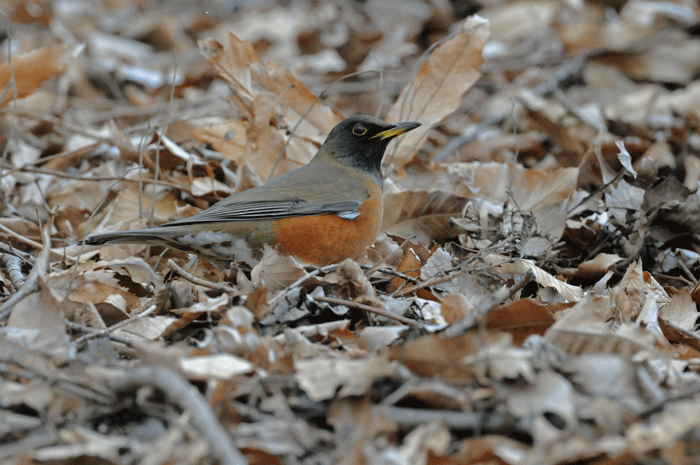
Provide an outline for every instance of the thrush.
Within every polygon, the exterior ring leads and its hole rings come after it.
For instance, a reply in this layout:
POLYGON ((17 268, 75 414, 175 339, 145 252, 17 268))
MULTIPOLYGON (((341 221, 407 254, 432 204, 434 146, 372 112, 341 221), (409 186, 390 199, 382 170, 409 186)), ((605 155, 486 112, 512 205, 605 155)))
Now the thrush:
POLYGON ((345 119, 334 127, 312 160, 306 165, 291 171, 263 185, 229 196, 199 214, 151 228, 91 235, 84 240, 87 245, 124 244, 149 244, 166 246, 198 254, 216 261, 241 261, 253 264, 258 262, 264 243, 276 247, 283 254, 293 256, 305 263, 321 266, 340 262, 346 258, 361 259, 378 234, 383 214, 381 164, 388 143, 394 138, 420 126, 417 122, 388 123, 372 116, 359 115, 345 119))

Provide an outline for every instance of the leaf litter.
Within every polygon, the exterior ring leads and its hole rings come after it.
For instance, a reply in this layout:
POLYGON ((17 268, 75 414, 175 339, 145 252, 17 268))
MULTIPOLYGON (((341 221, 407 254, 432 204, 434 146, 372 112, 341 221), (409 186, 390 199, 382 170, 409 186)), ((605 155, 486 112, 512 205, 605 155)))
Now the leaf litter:
POLYGON ((399 10, 388 1, 246 5, 235 10, 218 3, 112 1, 87 10, 68 0, 3 4, 11 26, 3 44, 2 172, 0 343, 1 463, 377 463, 434 464, 691 463, 696 460, 700 380, 699 293, 700 69, 697 34, 700 11, 695 2, 446 2, 406 1, 399 10), (269 248, 259 264, 237 263, 225 270, 203 259, 161 247, 116 246, 90 250, 75 244, 88 233, 136 228, 193 215, 231 193, 253 187, 308 162, 336 122, 355 113, 374 114, 390 121, 417 120, 424 125, 391 145, 386 153, 382 232, 363 260, 309 269, 269 248))

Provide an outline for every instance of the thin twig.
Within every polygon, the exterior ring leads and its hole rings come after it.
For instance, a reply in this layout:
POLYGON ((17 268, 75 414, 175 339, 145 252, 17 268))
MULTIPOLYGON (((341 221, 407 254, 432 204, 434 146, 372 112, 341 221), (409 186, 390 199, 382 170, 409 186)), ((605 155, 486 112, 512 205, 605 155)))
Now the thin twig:
POLYGON ((81 344, 87 340, 103 336, 106 336, 115 331, 137 320, 147 316, 156 311, 158 307, 155 304, 148 308, 148 309, 141 313, 133 316, 125 320, 119 322, 113 325, 108 328, 100 330, 81 336, 75 340, 75 344, 81 344))
POLYGON ((500 434, 518 432, 530 434, 528 430, 524 428, 523 422, 509 414, 502 412, 487 413, 483 412, 463 412, 444 410, 434 410, 389 406, 382 406, 379 411, 393 421, 403 426, 415 426, 438 422, 445 425, 450 429, 474 431, 478 431, 483 433, 500 434))
POLYGON ((47 249, 54 255, 62 259, 66 258, 74 263, 77 262, 77 257, 70 256, 65 254, 65 251, 49 247, 45 247, 41 244, 25 237, 17 233, 12 230, 1 224, 0 225, 0 231, 2 231, 13 237, 19 241, 31 246, 39 250, 47 249))
MULTIPOLYGON (((335 264, 319 268, 310 272, 293 283, 287 286, 284 290, 279 293, 267 304, 268 308, 274 309, 278 302, 284 298, 290 291, 300 286, 307 280, 320 274, 327 274, 332 272, 336 270, 339 265, 335 264)), ((266 317, 266 321, 273 316, 269 315, 266 317)))
POLYGON ((16 256, 25 262, 30 264, 34 264, 36 260, 34 256, 20 250, 14 248, 10 245, 5 244, 0 242, 0 252, 16 256))
POLYGON ((419 284, 422 282, 418 279, 405 274, 389 268, 380 268, 373 271, 386 274, 405 280, 414 284, 419 284))
POLYGON ((678 259, 678 264, 679 266, 687 276, 690 281, 691 281, 693 286, 697 285, 698 281, 694 276, 682 259, 678 259))
POLYGON ((131 339, 127 338, 117 335, 109 333, 107 334, 103 334, 104 330, 95 328, 77 323, 64 318, 66 325, 72 329, 80 331, 84 333, 95 334, 98 336, 104 336, 115 342, 123 344, 129 347, 133 347, 133 342, 131 339))
POLYGON ((611 180, 590 193, 577 204, 573 207, 569 209, 567 213, 571 213, 572 212, 598 194, 603 192, 610 186, 618 180, 625 174, 625 170, 623 169, 617 173, 611 180))
MULTIPOLYGON (((5 13, 3 13, 9 24, 5 30, 8 37, 7 40, 7 49, 8 63, 10 71, 10 82, 7 84, 11 86, 13 96, 12 103, 12 113, 9 131, 6 144, 3 150, 2 157, 0 161, 0 179, 2 178, 12 140, 13 140, 17 117, 17 104, 18 96, 14 71, 12 56, 13 39, 12 36, 11 22, 5 13)), ((2 195, 2 191, 0 191, 0 198, 2 195)))
POLYGON ((336 305, 342 305, 358 309, 398 321, 407 325, 420 328, 423 326, 420 322, 401 316, 393 314, 384 310, 364 304, 343 299, 323 296, 317 296, 309 295, 311 299, 336 305))
POLYGON ((234 292, 235 288, 225 284, 219 283, 215 283, 196 277, 182 268, 178 265, 171 259, 168 259, 167 266, 172 270, 185 279, 193 283, 210 289, 217 290, 225 292, 234 292))
POLYGON ((666 319, 664 319, 664 323, 669 327, 679 332, 685 336, 689 337, 697 341, 700 341, 700 335, 694 332, 684 328, 666 319))
POLYGON ((195 387, 190 384, 182 375, 172 369, 160 366, 148 366, 126 371, 117 379, 113 380, 110 384, 117 394, 136 391, 143 386, 154 386, 166 396, 167 400, 190 413, 192 423, 201 433, 208 442, 213 456, 223 465, 243 465, 248 463, 244 456, 235 447, 227 431, 219 422, 210 404, 195 387))

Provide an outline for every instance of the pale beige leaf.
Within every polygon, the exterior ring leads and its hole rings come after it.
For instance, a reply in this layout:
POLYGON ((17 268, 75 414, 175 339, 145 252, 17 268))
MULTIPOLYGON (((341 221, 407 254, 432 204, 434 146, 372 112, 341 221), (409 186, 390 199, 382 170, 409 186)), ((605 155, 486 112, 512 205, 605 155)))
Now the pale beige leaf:
POLYGON ((449 429, 443 424, 439 422, 431 422, 422 424, 413 429, 406 437, 402 445, 398 450, 398 455, 403 459, 404 463, 427 463, 428 451, 432 452, 432 456, 443 456, 448 452, 451 441, 451 435, 449 429))
POLYGON ((356 359, 323 356, 306 359, 295 359, 294 364, 296 369, 295 378, 310 399, 317 402, 332 398, 351 396, 359 396, 365 394, 377 378, 392 377, 397 375, 396 370, 386 358, 378 356, 356 359))
POLYGON ((697 317, 699 316, 696 304, 695 304, 688 289, 683 289, 680 293, 674 296, 669 303, 661 307, 659 311, 659 316, 683 328, 691 331, 695 329, 697 317))
POLYGON ((508 334, 502 334, 490 343, 482 345, 476 353, 468 355, 462 358, 462 364, 474 364, 478 367, 482 363, 492 379, 500 380, 509 379, 517 379, 521 377, 529 382, 534 382, 536 378, 535 372, 532 363, 532 355, 530 351, 513 346, 512 341, 512 337, 508 334))
POLYGON ((116 330, 115 334, 119 335, 128 339, 141 338, 147 341, 154 341, 162 337, 170 326, 176 323, 178 319, 174 317, 160 315, 156 315, 137 319, 122 327, 116 330))
POLYGON ((622 258, 615 254, 600 253, 590 260, 585 261, 580 264, 575 274, 576 277, 598 277, 604 275, 613 265, 622 260, 622 258))
POLYGON ((275 249, 265 245, 263 255, 259 263, 255 265, 251 273, 251 278, 254 284, 259 284, 264 283, 270 291, 281 289, 293 283, 307 274, 299 262, 292 257, 279 254, 275 249))
POLYGON ((214 379, 229 379, 235 376, 250 373, 255 369, 254 365, 248 361, 234 355, 224 354, 197 356, 185 358, 180 360, 180 367, 185 375, 191 379, 199 379, 203 380, 214 379))
POLYGON ((422 128, 410 132, 397 141, 397 145, 388 149, 398 163, 408 161, 421 148, 430 129, 458 108, 461 103, 461 98, 480 76, 480 69, 483 61, 482 50, 489 36, 489 22, 478 16, 471 16, 465 22, 460 32, 437 46, 420 68, 412 81, 402 91, 398 99, 390 109, 386 118, 390 122, 407 121, 417 121, 423 124, 422 128))
POLYGON ((630 442, 631 449, 640 456, 648 452, 664 448, 676 443, 681 436, 697 429, 700 424, 700 402, 694 398, 690 400, 683 400, 669 403, 649 421, 637 422, 631 425, 626 435, 630 442))
POLYGON ((7 325, 7 329, 36 330, 36 336, 28 344, 31 349, 65 355, 68 349, 66 328, 64 320, 65 316, 64 310, 61 302, 57 300, 43 278, 38 278, 38 291, 31 293, 16 303, 10 314, 7 325))
POLYGON ((641 398, 636 378, 637 368, 634 362, 618 355, 607 353, 587 353, 568 359, 565 368, 567 374, 577 387, 592 395, 601 396, 616 399, 622 399, 640 406, 641 398))
POLYGON ((460 163, 447 164, 448 169, 464 181, 473 195, 486 200, 505 203, 512 199, 519 208, 526 212, 566 201, 575 191, 580 172, 579 168, 562 168, 549 171, 526 168, 519 164, 489 162, 485 163, 460 163))
POLYGON ((560 374, 549 370, 540 372, 532 384, 514 389, 510 389, 507 398, 507 407, 510 413, 517 417, 529 417, 535 415, 542 415, 553 412, 560 416, 568 428, 574 427, 576 420, 575 393, 570 381, 560 374))

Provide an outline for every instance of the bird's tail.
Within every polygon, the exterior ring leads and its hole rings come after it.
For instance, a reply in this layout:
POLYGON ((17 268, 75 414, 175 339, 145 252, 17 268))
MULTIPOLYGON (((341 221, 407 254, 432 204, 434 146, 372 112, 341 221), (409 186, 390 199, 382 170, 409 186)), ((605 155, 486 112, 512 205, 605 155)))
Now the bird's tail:
POLYGON ((111 244, 140 244, 163 245, 170 242, 167 238, 167 233, 165 233, 158 228, 146 229, 97 234, 89 236, 84 240, 85 245, 96 246, 111 244))

